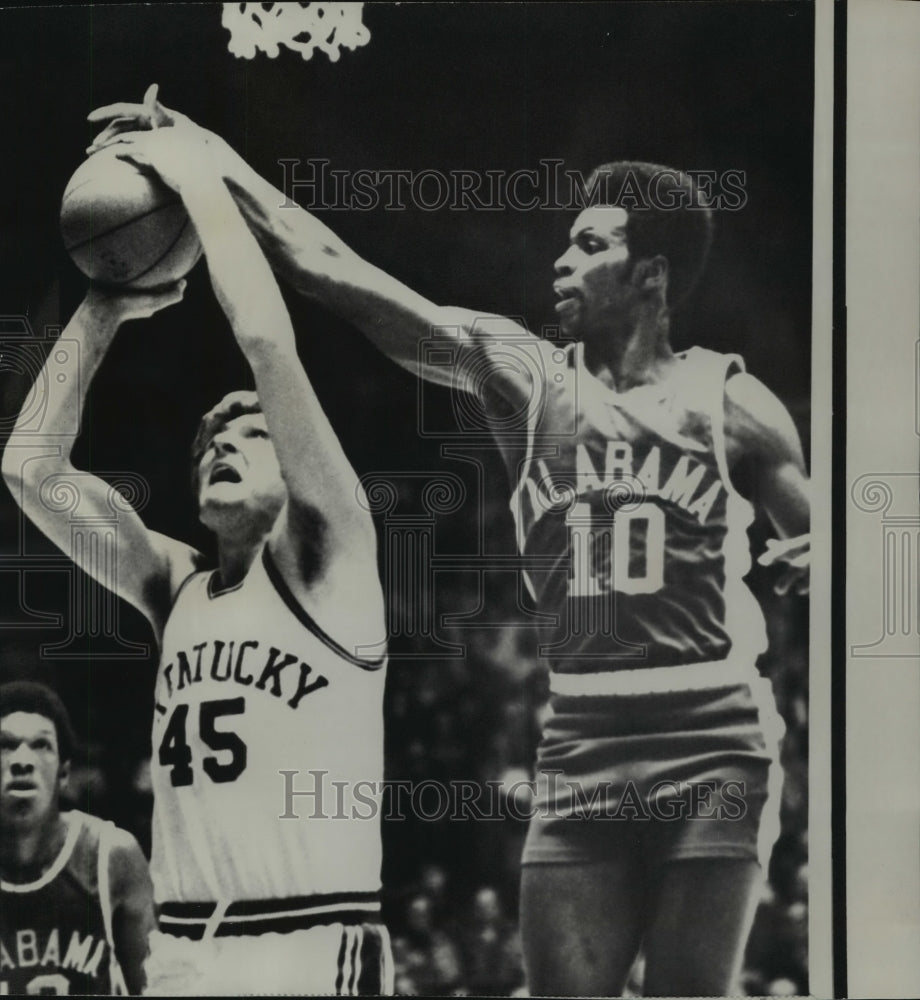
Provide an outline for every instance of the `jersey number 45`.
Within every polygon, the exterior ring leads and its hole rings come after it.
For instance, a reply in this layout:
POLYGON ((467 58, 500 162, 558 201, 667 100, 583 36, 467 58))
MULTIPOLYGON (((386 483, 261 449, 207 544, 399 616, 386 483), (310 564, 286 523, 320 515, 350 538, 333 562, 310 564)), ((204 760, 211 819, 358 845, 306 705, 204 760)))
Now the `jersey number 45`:
MULTIPOLYGON (((198 717, 198 732, 201 742, 216 753, 223 753, 223 759, 210 755, 202 757, 201 766, 207 776, 216 783, 232 782, 245 770, 247 763, 247 746, 236 732, 216 729, 217 720, 227 716, 242 715, 245 710, 245 698, 241 697, 208 701, 200 703, 198 717)), ((170 767, 170 782, 175 787, 192 785, 194 778, 192 762, 193 756, 187 737, 190 705, 178 704, 172 712, 158 750, 158 759, 161 766, 170 767)))

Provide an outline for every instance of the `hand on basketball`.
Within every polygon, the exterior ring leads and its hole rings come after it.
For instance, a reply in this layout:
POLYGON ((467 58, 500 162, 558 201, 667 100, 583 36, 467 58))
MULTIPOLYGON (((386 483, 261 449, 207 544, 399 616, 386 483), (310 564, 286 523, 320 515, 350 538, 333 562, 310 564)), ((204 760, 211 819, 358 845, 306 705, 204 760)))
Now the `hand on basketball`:
POLYGON ((757 560, 759 565, 768 566, 778 563, 784 564, 784 570, 774 584, 775 592, 781 596, 791 592, 804 595, 809 593, 810 554, 810 535, 806 534, 793 538, 780 540, 771 539, 766 542, 766 550, 757 560))
POLYGON ((115 152, 115 157, 128 161, 141 169, 154 171, 164 183, 181 194, 190 184, 212 184, 221 181, 218 159, 205 131, 190 123, 183 123, 174 127, 138 132, 123 133, 117 140, 120 144, 115 152))
POLYGON ((181 301, 186 287, 185 279, 159 289, 139 290, 116 289, 94 284, 89 287, 84 301, 91 310, 102 312, 114 318, 119 324, 129 320, 149 318, 159 311, 181 301))
POLYGON ((87 118, 91 122, 109 121, 107 125, 95 138, 86 151, 89 156, 104 148, 122 144, 133 145, 137 140, 138 134, 176 127, 185 130, 186 134, 195 133, 201 141, 210 147, 216 157, 226 154, 230 151, 223 139, 216 134, 198 125, 187 116, 167 108, 158 101, 158 84, 152 84, 145 93, 142 103, 119 102, 92 111, 87 118))
POLYGON ((119 102, 96 109, 90 113, 87 120, 94 123, 108 121, 106 127, 97 135, 86 152, 91 154, 110 144, 125 132, 141 131, 184 124, 193 124, 188 117, 165 107, 158 101, 158 84, 152 84, 145 93, 142 103, 119 102))

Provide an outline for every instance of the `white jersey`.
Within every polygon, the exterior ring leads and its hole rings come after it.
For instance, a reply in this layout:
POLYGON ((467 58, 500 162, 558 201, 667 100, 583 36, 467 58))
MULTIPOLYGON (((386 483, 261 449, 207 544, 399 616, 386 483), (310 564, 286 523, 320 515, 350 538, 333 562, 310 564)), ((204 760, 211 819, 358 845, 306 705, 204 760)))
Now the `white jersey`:
POLYGON ((386 659, 362 659, 329 638, 297 602, 265 548, 238 586, 219 591, 217 572, 195 573, 181 588, 166 626, 156 687, 151 770, 154 795, 151 868, 157 904, 163 904, 300 898, 305 907, 340 901, 373 908, 368 900, 379 891, 381 856, 379 800, 383 775, 383 702, 386 659))

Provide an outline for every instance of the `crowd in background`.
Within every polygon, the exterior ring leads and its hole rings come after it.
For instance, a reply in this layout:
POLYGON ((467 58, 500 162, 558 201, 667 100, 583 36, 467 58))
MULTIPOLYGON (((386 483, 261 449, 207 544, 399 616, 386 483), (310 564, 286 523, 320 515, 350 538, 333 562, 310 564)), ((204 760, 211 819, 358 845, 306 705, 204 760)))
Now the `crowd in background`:
MULTIPOLYGON (((515 916, 520 855, 527 826, 512 809, 499 822, 454 820, 406 822, 387 834, 389 922, 393 934, 400 992, 411 994, 512 995, 524 985, 515 916)), ((546 678, 532 658, 530 673, 522 667, 528 660, 526 632, 480 633, 463 664, 394 667, 391 676, 388 758, 388 773, 417 782, 431 777, 446 781, 473 778, 505 790, 528 779, 546 700, 546 678), (498 666, 499 654, 512 652, 517 671, 498 666)), ((807 995, 807 756, 808 734, 806 663, 793 642, 774 653, 767 665, 785 661, 772 680, 787 731, 783 747, 785 778, 781 810, 781 828, 748 946, 742 983, 748 995, 807 995)), ((641 995, 641 960, 632 977, 633 994, 641 995)))

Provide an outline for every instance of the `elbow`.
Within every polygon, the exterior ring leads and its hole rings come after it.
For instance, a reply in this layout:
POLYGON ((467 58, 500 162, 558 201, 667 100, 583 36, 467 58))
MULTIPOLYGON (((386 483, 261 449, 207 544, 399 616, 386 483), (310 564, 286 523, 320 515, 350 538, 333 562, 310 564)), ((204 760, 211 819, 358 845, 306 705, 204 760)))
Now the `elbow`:
POLYGON ((261 373, 275 371, 282 367, 294 367, 300 365, 293 330, 286 318, 274 324, 268 319, 263 327, 251 323, 244 329, 236 329, 236 339, 257 380, 261 373))
POLYGON ((348 287, 351 280, 368 264, 344 244, 338 245, 325 241, 320 243, 311 242, 298 248, 293 255, 285 276, 300 294, 322 301, 331 296, 336 288, 341 286, 348 287))
POLYGON ((1 472, 4 482, 16 497, 23 480, 23 472, 24 456, 22 451, 15 447, 12 437, 3 451, 1 472))
POLYGON ((15 439, 11 438, 3 452, 1 470, 3 479, 17 503, 22 507, 27 507, 36 502, 44 485, 50 477, 66 475, 77 471, 69 460, 58 456, 48 456, 36 455, 33 448, 16 445, 15 439))
POLYGON ((241 302, 235 302, 225 295, 219 297, 232 327, 234 338, 250 364, 277 359, 281 354, 296 358, 295 336, 291 321, 277 287, 269 286, 271 295, 259 295, 256 291, 241 297, 241 302))
POLYGON ((24 509, 30 505, 30 495, 37 496, 40 485, 40 478, 27 459, 27 453, 23 450, 8 446, 4 450, 2 462, 2 475, 4 483, 18 506, 24 509))
POLYGON ((322 262, 322 251, 312 246, 298 248, 292 258, 289 275, 295 286, 301 294, 310 295, 317 295, 322 285, 322 270, 319 266, 322 262))

